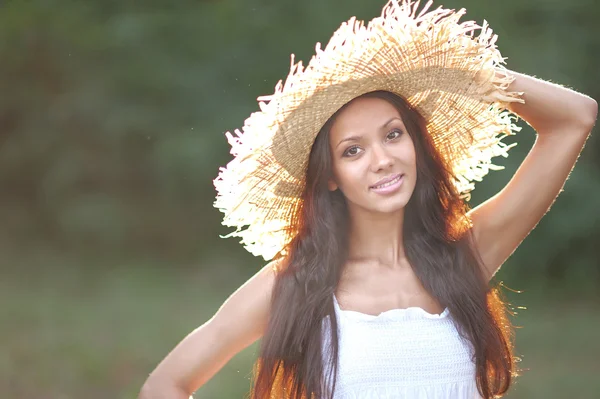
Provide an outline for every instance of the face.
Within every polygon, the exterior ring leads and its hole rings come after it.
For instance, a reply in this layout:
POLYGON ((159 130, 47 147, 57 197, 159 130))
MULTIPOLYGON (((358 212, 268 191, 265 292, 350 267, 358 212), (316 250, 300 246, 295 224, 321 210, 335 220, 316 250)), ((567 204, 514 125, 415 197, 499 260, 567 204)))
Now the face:
POLYGON ((332 159, 333 178, 329 180, 328 186, 331 191, 338 189, 345 195, 350 212, 354 209, 378 213, 389 213, 401 211, 407 204, 414 190, 416 182, 416 156, 413 142, 397 109, 385 100, 378 98, 357 98, 340 111, 330 129, 329 142, 332 159))

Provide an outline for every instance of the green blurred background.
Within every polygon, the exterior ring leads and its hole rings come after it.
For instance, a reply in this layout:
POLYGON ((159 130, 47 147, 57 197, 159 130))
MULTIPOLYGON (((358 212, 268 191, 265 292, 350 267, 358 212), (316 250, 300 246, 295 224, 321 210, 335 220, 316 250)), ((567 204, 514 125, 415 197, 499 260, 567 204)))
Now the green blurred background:
MULTIPOLYGON (((98 398, 134 398, 149 372, 185 335, 211 317, 225 298, 265 263, 245 252, 235 239, 219 239, 230 230, 220 226, 221 214, 211 206, 215 195, 212 180, 231 156, 223 132, 241 127, 245 118, 257 109, 256 96, 272 93, 276 81, 288 74, 290 53, 307 62, 318 40, 324 44, 341 22, 353 16, 367 20, 379 15, 384 0, 178 0, 115 1, 19 0, 0 2, 0 255, 2 260, 0 334, 0 397, 29 399, 98 398)), ((591 137, 563 192, 548 214, 496 276, 519 294, 506 290, 511 304, 528 308, 516 314, 517 346, 525 371, 507 398, 600 398, 600 144, 597 133, 591 137)), ((561 83, 600 100, 600 2, 593 0, 446 0, 444 6, 468 9, 468 19, 487 20, 500 38, 498 44, 511 69, 561 83)), ((249 373, 258 347, 252 346, 237 356, 195 395, 199 398, 242 398, 249 388, 249 373)), ((521 121, 524 127, 509 158, 497 160, 507 168, 489 175, 474 191, 473 206, 497 192, 506 183, 533 143, 535 133, 521 121)))

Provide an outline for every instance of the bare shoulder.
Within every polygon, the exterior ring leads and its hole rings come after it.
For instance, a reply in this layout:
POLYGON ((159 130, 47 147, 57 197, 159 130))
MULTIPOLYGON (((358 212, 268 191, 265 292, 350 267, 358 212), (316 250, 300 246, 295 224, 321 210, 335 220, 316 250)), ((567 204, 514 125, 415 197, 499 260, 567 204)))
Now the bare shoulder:
POLYGON ((265 266, 228 297, 212 318, 189 334, 177 345, 157 367, 147 381, 150 390, 154 384, 162 384, 166 381, 168 385, 180 387, 186 392, 190 394, 194 392, 206 382, 234 356, 262 336, 268 323, 270 311, 271 297, 276 277, 278 262, 271 262, 265 266))
POLYGON ((248 335, 248 339, 254 340, 261 337, 267 325, 270 312, 272 293, 280 262, 276 261, 272 261, 266 265, 229 296, 210 321, 212 325, 227 334, 230 329, 234 326, 239 327, 248 335), (244 325, 240 325, 243 321, 244 325))

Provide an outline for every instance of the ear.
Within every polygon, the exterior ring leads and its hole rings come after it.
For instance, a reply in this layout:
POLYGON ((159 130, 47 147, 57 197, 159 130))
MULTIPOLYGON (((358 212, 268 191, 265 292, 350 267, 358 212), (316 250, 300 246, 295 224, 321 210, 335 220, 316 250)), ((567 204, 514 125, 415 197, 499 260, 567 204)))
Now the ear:
POLYGON ((328 189, 331 191, 336 191, 338 188, 338 186, 333 179, 329 179, 328 182, 328 189))

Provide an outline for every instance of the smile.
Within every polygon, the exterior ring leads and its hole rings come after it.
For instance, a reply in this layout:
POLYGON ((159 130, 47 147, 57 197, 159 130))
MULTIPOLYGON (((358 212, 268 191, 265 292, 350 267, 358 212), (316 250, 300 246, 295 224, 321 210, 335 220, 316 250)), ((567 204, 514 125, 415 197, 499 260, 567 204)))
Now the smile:
POLYGON ((404 174, 400 174, 391 180, 381 184, 375 186, 371 186, 370 189, 371 190, 381 194, 388 194, 394 192, 399 189, 403 182, 404 174))

